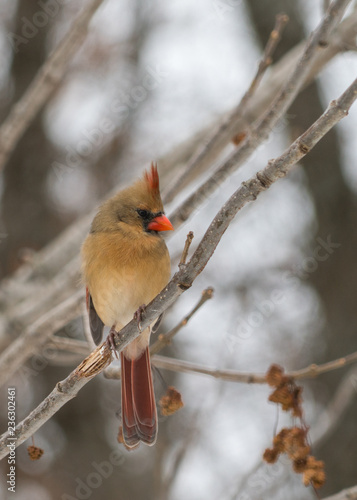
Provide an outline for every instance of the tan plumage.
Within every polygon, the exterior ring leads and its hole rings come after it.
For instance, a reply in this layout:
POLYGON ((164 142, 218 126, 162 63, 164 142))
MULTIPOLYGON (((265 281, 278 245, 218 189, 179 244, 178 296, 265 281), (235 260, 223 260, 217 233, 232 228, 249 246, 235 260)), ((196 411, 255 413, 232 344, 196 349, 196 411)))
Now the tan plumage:
MULTIPOLYGON (((157 169, 152 164, 150 172, 146 172, 144 177, 105 202, 100 208, 92 223, 91 230, 82 247, 82 272, 86 284, 91 327, 94 340, 99 344, 103 324, 118 331, 133 318, 134 313, 144 304, 148 304, 166 285, 170 276, 170 259, 166 245, 159 232, 173 228, 163 213, 163 207, 159 191, 157 169)), ((136 446, 141 439, 149 445, 155 441, 157 425, 156 408, 152 386, 152 379, 148 349, 151 327, 143 331, 139 337, 126 347, 122 358, 122 406, 124 438, 129 446, 136 446)))

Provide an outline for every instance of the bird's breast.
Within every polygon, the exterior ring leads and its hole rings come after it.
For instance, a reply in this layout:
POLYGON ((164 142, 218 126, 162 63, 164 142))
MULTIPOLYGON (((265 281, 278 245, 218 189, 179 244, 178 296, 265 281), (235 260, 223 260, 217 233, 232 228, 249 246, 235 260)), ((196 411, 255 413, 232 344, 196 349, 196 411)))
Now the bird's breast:
POLYGON ((123 241, 121 236, 103 233, 89 235, 85 241, 82 249, 83 275, 92 297, 95 309, 105 325, 110 326, 115 325, 122 326, 131 320, 135 311, 143 304, 148 304, 161 290, 168 282, 170 275, 170 259, 165 243, 161 238, 154 236, 143 237, 142 241, 134 240, 123 241))

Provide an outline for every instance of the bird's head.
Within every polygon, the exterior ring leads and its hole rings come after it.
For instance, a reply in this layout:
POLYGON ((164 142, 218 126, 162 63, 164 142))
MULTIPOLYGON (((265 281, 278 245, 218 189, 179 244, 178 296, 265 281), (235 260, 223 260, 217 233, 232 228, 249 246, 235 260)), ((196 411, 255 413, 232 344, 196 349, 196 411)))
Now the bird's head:
POLYGON ((124 232, 129 235, 139 234, 143 232, 155 234, 155 233, 168 230, 173 230, 173 226, 165 215, 159 189, 159 179, 156 165, 152 164, 150 170, 145 172, 143 178, 138 180, 132 185, 116 194, 102 205, 93 221, 91 231, 92 233, 99 232, 124 232))

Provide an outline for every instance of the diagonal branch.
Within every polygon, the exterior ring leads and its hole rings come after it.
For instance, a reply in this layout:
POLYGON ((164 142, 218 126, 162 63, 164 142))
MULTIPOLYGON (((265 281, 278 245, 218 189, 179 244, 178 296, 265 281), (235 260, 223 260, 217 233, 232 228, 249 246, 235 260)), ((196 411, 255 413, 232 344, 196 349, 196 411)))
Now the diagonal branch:
POLYGON ((323 446, 326 441, 334 432, 339 423, 356 398, 357 384, 357 366, 354 366, 349 370, 340 383, 326 406, 319 415, 316 421, 311 427, 310 435, 311 435, 315 447, 323 446))
POLYGON ((256 148, 266 140, 274 127, 290 106, 303 85, 316 56, 322 45, 340 20, 350 0, 333 0, 324 18, 308 40, 303 53, 286 82, 280 90, 269 108, 250 130, 246 138, 241 144, 215 172, 215 173, 181 204, 170 219, 175 228, 184 223, 196 208, 209 196, 235 171, 247 160, 256 148))
MULTIPOLYGON (((263 116, 255 127, 252 128, 251 132, 240 148, 234 153, 228 159, 216 172, 213 176, 209 179, 177 209, 171 219, 176 228, 185 221, 192 212, 201 204, 203 199, 210 195, 220 184, 240 166, 269 134, 271 130, 275 125, 280 117, 287 109, 296 96, 304 81, 304 79, 312 64, 313 58, 322 40, 326 40, 326 38, 338 23, 342 16, 344 11, 350 0, 334 0, 329 9, 325 17, 308 41, 304 52, 290 77, 277 96, 272 105, 263 116)), ((244 107, 246 101, 243 97, 242 106, 244 107)), ((12 375, 8 371, 7 376, 12 375)), ((250 95, 248 90, 247 99, 250 95)), ((12 365, 14 371, 16 366, 12 365)), ((259 79, 259 72, 256 78, 259 79)))
MULTIPOLYGON (((188 178, 181 181, 181 177, 175 180, 176 189, 181 183, 183 188, 196 177, 206 170, 218 157, 232 140, 232 136, 245 135, 247 127, 254 123, 270 105, 276 95, 283 86, 287 78, 291 73, 301 57, 306 45, 304 40, 294 47, 273 66, 272 70, 262 86, 255 91, 254 98, 249 101, 243 116, 237 113, 233 119, 234 109, 223 120, 227 125, 224 129, 219 125, 212 125, 205 130, 198 133, 200 143, 205 142, 206 136, 209 136, 207 147, 201 145, 192 157, 175 159, 177 164, 189 163, 185 170, 191 169, 191 175, 181 174, 188 178), (213 127, 214 132, 209 133, 213 127)), ((355 9, 348 18, 344 19, 328 39, 328 44, 321 50, 316 52, 313 62, 300 90, 308 86, 328 62, 340 52, 348 50, 356 50, 357 9, 355 9)), ((188 140, 184 145, 180 145, 180 149, 189 149, 188 140)), ((174 166, 168 161, 171 171, 174 166)), ((217 121, 222 122, 222 117, 217 121)))
POLYGON ((104 0, 91 0, 83 9, 72 24, 69 33, 66 34, 59 45, 41 67, 33 81, 19 101, 14 105, 7 118, 0 128, 0 171, 1 171, 19 140, 32 121, 63 77, 65 71, 71 59, 86 38, 89 24, 94 14, 104 0))
MULTIPOLYGON (((336 101, 332 101, 323 115, 278 158, 270 161, 266 167, 242 185, 221 208, 211 223, 189 262, 181 267, 168 284, 148 306, 142 316, 141 327, 145 329, 176 300, 186 290, 191 287, 194 281, 208 263, 224 233, 238 211, 248 203, 255 200, 259 194, 269 188, 273 183, 287 174, 297 162, 307 154, 332 127, 348 114, 349 109, 357 98, 357 78, 336 101)), ((0 459, 8 454, 8 439, 13 438, 18 446, 30 436, 48 420, 92 378, 103 371, 110 364, 112 357, 108 344, 104 341, 63 381, 58 383, 50 395, 27 417, 17 425, 13 437, 7 432, 3 434, 0 440, 0 459)), ((116 349, 120 351, 140 334, 137 327, 137 321, 133 319, 119 333, 115 341, 116 349)))
MULTIPOLYGON (((23 264, 10 279, 2 282, 0 290, 0 306, 5 310, 43 289, 49 281, 61 273, 64 265, 77 256, 80 245, 86 235, 90 221, 93 215, 89 214, 72 224, 52 242, 36 254, 31 264, 23 264)), ((246 128, 246 123, 252 124, 270 104, 301 56, 307 42, 303 41, 291 50, 277 63, 273 66, 265 81, 258 89, 253 100, 251 100, 246 112, 246 121, 238 120, 235 126, 234 134, 241 132, 246 128)), ((329 61, 338 54, 347 50, 353 50, 356 45, 355 40, 357 25, 357 8, 342 22, 329 38, 327 46, 316 52, 313 63, 306 78, 302 88, 306 87, 329 61)), ((159 160, 162 183, 164 187, 168 177, 172 178, 173 172, 189 160, 198 142, 202 142, 207 134, 207 130, 211 130, 216 125, 210 125, 205 131, 201 131, 166 155, 159 160)), ((2 342, 6 332, 12 329, 6 320, 0 318, 0 343, 2 342)), ((215 158, 205 157, 206 166, 211 164, 215 158)), ((232 136, 226 137, 226 145, 231 141, 232 136)))
MULTIPOLYGON (((172 340, 177 333, 185 326, 196 312, 209 300, 213 297, 213 288, 209 287, 203 291, 200 299, 190 312, 172 329, 168 332, 164 334, 159 335, 158 339, 150 347, 150 354, 153 355, 157 353, 172 342, 172 340)), ((105 377, 109 379, 121 379, 121 370, 116 366, 111 366, 106 369, 104 373, 105 377)), ((155 356, 152 360, 153 364, 156 365, 155 356)))
POLYGON ((165 204, 173 200, 179 190, 185 187, 188 183, 194 172, 202 169, 202 164, 206 164, 207 160, 211 162, 218 157, 219 154, 227 143, 227 138, 233 139, 236 122, 240 119, 244 120, 244 116, 247 106, 251 100, 267 68, 272 62, 272 56, 280 40, 283 29, 288 21, 288 17, 284 14, 277 14, 274 28, 270 35, 261 60, 258 65, 257 70, 249 87, 237 106, 232 110, 224 121, 213 132, 209 140, 202 145, 194 156, 190 160, 183 173, 172 184, 164 193, 163 199, 165 204))

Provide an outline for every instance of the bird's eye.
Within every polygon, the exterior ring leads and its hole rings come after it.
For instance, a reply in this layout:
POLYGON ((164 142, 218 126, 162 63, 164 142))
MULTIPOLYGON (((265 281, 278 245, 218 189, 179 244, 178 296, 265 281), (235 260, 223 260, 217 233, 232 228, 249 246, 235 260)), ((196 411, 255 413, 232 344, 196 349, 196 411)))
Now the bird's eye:
POLYGON ((137 212, 141 218, 145 219, 149 218, 150 214, 149 211, 148 211, 144 209, 138 209, 137 212))

